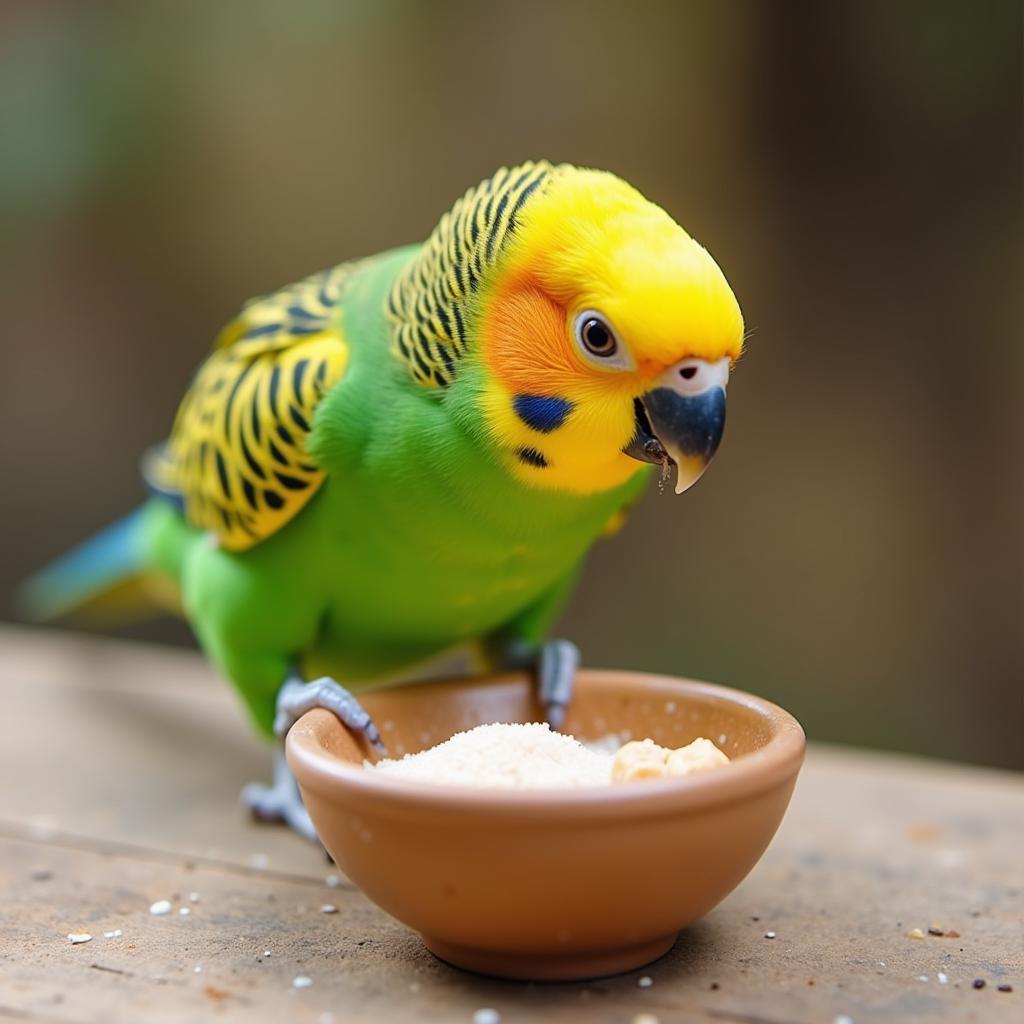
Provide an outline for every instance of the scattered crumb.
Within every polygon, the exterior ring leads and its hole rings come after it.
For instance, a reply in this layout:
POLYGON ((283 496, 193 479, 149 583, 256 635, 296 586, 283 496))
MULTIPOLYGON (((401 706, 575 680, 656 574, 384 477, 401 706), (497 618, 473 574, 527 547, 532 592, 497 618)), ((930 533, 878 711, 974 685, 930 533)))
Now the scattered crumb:
POLYGON ((758 922, 760 921, 760 917, 756 915, 755 915, 750 918, 754 922, 758 922))
POLYGON ((929 980, 929 976, 925 975, 919 975, 916 979, 922 982, 928 982, 929 980))
POLYGON ((201 973, 202 971, 202 964, 198 964, 193 967, 193 972, 196 973, 201 973))
POLYGON ((763 934, 765 938, 770 940, 776 938, 776 931, 768 931, 763 934))
POLYGON ((190 892, 188 895, 188 901, 193 904, 197 904, 200 900, 200 896, 198 892, 190 892))
POLYGON ((501 1014, 495 1009, 487 1007, 475 1010, 471 1019, 473 1024, 500 1024, 501 1018, 501 1014))
POLYGON ((929 935, 941 937, 945 934, 943 929, 940 926, 933 925, 928 928, 928 933, 929 935))
POLYGON ((986 981, 980 978, 976 978, 972 983, 972 987, 975 989, 983 989, 986 985, 986 981))
POLYGON ((943 829, 935 825, 922 823, 909 826, 906 831, 907 838, 913 842, 927 842, 936 840, 942 837, 943 833, 943 829))
POLYGON ((845 1014, 839 1014, 834 1019, 833 1024, 854 1024, 853 1018, 845 1014))
POLYGON ((918 939, 916 940, 924 939, 925 933, 919 928, 915 927, 907 933, 908 937, 912 939, 918 939))
POLYGON ((67 936, 68 941, 72 944, 79 944, 91 941, 93 935, 86 933, 68 933, 67 936))
POLYGON ((268 957, 272 956, 272 951, 268 949, 263 951, 263 955, 264 957, 268 957))
POLYGON ((641 988, 650 988, 654 983, 652 977, 644 975, 637 980, 637 986, 641 988))
POLYGON ((337 888, 340 884, 340 877, 336 874, 327 874, 325 882, 328 887, 337 888))
POLYGON ((105 938, 109 939, 121 937, 123 933, 122 929, 118 928, 113 930, 105 931, 103 934, 105 938))
POLYGON ((635 1015, 632 1019, 632 1024, 660 1024, 659 1018, 652 1014, 646 1012, 635 1015))
POLYGON ((945 937, 950 938, 959 938, 961 934, 957 931, 952 929, 945 932, 945 937))
POLYGON ((221 1002, 227 998, 229 994, 226 990, 208 984, 204 987, 203 991, 206 996, 215 1002, 221 1002))
POLYGON ((313 982, 311 978, 307 976, 301 976, 301 975, 294 978, 292 982, 292 987, 296 989, 303 989, 312 986, 313 982))
POLYGON ((997 990, 1000 992, 1009 993, 1013 992, 1013 988, 1011 984, 1004 983, 997 986, 997 990))
POLYGON ((151 904, 149 910, 150 914, 158 916, 169 914, 172 908, 170 901, 166 900, 160 900, 151 904))
POLYGON ((332 904, 323 904, 320 908, 321 913, 329 914, 333 914, 338 913, 338 907, 332 904))
POLYGON ((191 912, 190 907, 180 907, 177 913, 181 916, 188 916, 191 912))
POLYGON ((712 982, 710 985, 710 989, 713 990, 717 990, 721 987, 720 986, 718 982, 712 982))
POLYGON ((54 877, 54 873, 50 869, 36 868, 31 873, 31 879, 34 881, 45 881, 50 880, 54 877))
POLYGON ((944 985, 948 983, 948 976, 943 972, 937 972, 937 979, 939 983, 944 985))

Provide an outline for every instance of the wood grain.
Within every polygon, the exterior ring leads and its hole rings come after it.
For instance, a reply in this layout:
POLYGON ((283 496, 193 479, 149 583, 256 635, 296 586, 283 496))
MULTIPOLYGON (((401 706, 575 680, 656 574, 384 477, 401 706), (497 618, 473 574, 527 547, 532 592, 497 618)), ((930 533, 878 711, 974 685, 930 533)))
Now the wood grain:
POLYGON ((476 1008, 498 1008, 504 1022, 627 1022, 641 1012, 669 1022, 830 1022, 843 1013, 856 1021, 1020 1021, 1024 1016, 1024 786, 1021 776, 881 754, 813 747, 790 812, 766 857, 734 895, 683 936, 669 955, 646 970, 592 984, 527 985, 477 978, 438 963, 409 931, 376 908, 344 879, 331 888, 323 853, 278 828, 251 823, 237 801, 242 783, 267 774, 268 752, 252 735, 229 688, 192 654, 77 636, 4 627, 0 637, 0 1020, 72 1022, 290 1021, 322 1023, 470 1021, 476 1008), (908 932, 934 925, 960 934, 911 939, 908 932), (153 917, 150 903, 171 899, 172 914, 153 917), (92 941, 72 946, 68 932, 90 932, 92 941), (291 987, 300 974, 313 980, 305 990, 291 987))

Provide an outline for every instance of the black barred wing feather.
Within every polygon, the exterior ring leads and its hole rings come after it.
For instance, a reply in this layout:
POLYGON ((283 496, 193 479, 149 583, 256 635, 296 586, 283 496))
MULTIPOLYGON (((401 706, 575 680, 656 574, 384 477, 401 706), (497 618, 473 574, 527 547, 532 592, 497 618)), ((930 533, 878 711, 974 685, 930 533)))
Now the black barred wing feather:
POLYGON ((321 484, 324 473, 309 460, 305 445, 316 407, 324 393, 344 375, 349 350, 341 334, 337 305, 350 269, 344 266, 313 277, 265 298, 253 300, 219 336, 213 352, 198 372, 180 408, 168 442, 147 456, 142 471, 152 491, 179 504, 187 520, 194 526, 215 532, 223 548, 242 551, 275 533, 306 504, 321 484))
POLYGON ((505 168, 467 192, 441 220, 420 251, 398 277, 388 299, 388 314, 393 326, 393 351, 420 385, 437 388, 450 384, 467 347, 467 303, 499 256, 508 240, 515 234, 519 212, 548 176, 552 166, 543 161, 526 163, 511 169, 505 168))

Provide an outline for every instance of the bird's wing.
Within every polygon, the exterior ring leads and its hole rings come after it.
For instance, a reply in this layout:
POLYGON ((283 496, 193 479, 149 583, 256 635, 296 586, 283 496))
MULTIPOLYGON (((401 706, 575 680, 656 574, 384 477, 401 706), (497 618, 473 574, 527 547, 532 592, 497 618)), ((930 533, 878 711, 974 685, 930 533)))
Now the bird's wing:
POLYGON ((181 405, 167 443, 145 456, 143 474, 151 491, 179 505, 188 523, 214 533, 224 548, 240 552, 267 538, 291 520, 319 488, 325 474, 308 458, 306 443, 315 410, 324 393, 344 375, 349 351, 341 332, 339 300, 353 267, 344 265, 313 276, 271 295, 252 300, 220 334, 212 352, 197 373, 181 405))

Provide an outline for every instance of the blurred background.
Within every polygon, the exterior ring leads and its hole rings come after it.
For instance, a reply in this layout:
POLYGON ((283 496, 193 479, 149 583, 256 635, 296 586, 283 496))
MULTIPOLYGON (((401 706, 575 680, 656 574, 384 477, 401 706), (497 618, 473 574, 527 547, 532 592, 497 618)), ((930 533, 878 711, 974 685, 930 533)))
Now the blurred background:
MULTIPOLYGON (((137 456, 165 434, 193 369, 242 300, 337 262, 424 237, 457 195, 502 164, 540 156, 614 170, 664 206, 715 254, 735 288, 754 336, 731 386, 727 441, 707 477, 682 499, 652 490, 618 539, 597 548, 561 631, 581 643, 588 663, 681 673, 752 689, 794 710, 813 738, 1024 768, 1024 430, 1022 426, 1022 51, 1020 2, 444 3, 386 0, 248 2, 12 4, 0 11, 0 298, 4 327, 0 393, 3 529, 0 533, 0 616, 14 618, 11 590, 18 579, 141 500, 137 456)), ((124 634, 190 644, 184 625, 165 621, 124 634)))

